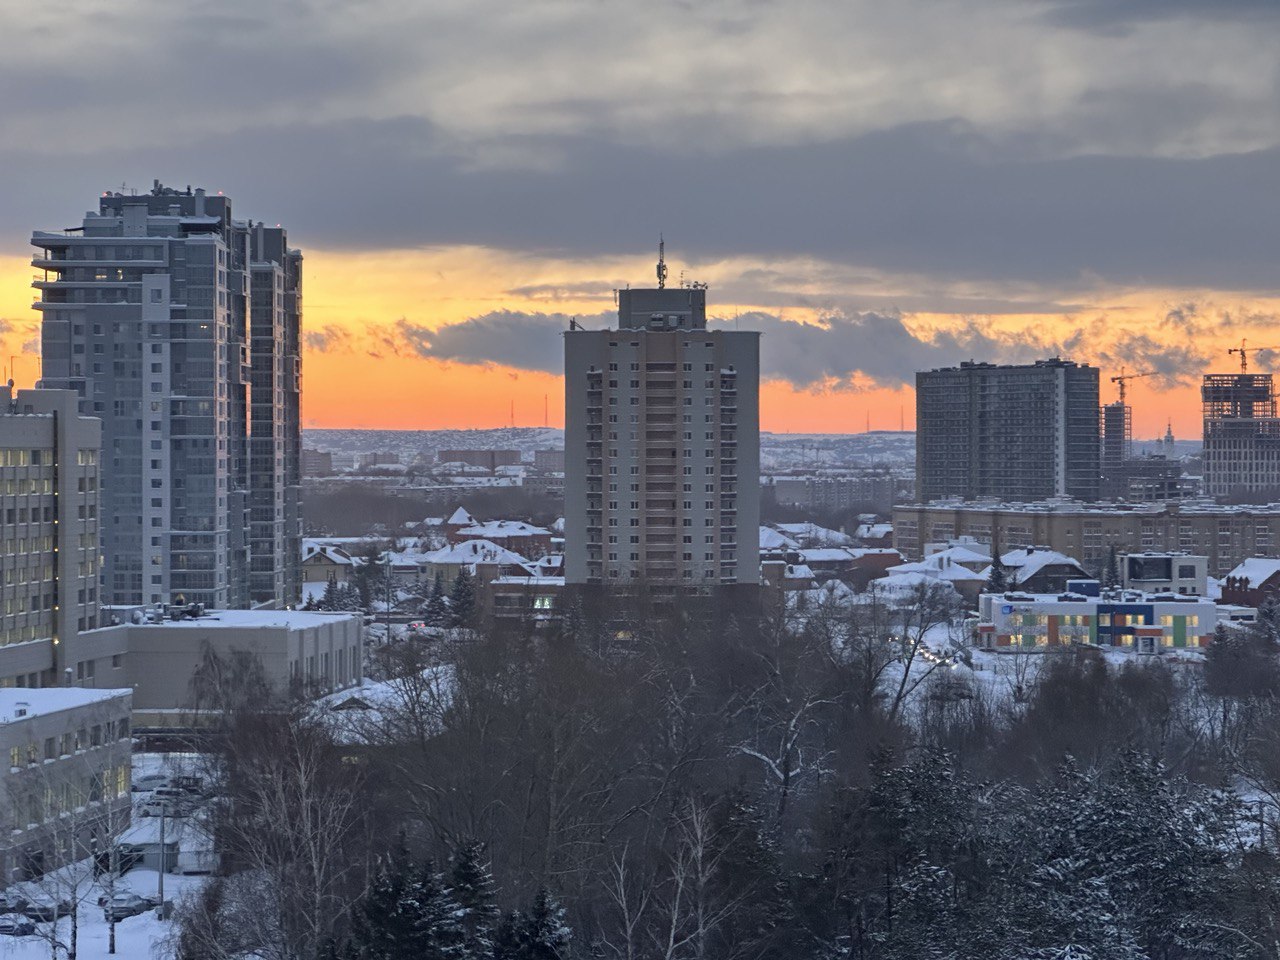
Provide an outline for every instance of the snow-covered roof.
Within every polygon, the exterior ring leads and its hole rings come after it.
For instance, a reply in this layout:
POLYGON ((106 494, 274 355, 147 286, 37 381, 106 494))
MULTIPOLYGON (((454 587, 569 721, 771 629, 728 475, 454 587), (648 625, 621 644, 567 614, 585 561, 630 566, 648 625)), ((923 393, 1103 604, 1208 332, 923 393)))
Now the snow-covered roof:
POLYGON ((759 529, 759 543, 762 550, 798 549, 799 545, 794 539, 770 527, 762 526, 759 529))
POLYGON ((991 553, 989 549, 983 551, 975 548, 977 544, 969 545, 953 545, 929 554, 928 558, 939 557, 947 557, 955 564, 990 564, 991 558, 991 553))
POLYGON ((943 553, 930 555, 921 561, 906 563, 887 568, 887 573, 891 576, 912 573, 919 573, 938 580, 955 581, 983 581, 987 578, 982 574, 953 561, 943 553))
POLYGON ((533 562, 532 566, 536 573, 543 575, 557 575, 563 572, 563 568, 564 558, 562 554, 548 554, 533 562))
POLYGON ((837 546, 850 545, 854 542, 852 537, 840 531, 827 528, 811 522, 800 522, 796 523, 778 523, 773 525, 776 530, 785 535, 794 539, 801 544, 810 544, 818 546, 837 546))
POLYGON ((7 723, 18 719, 19 704, 24 711, 23 717, 40 716, 99 704, 132 694, 132 690, 125 688, 92 689, 69 687, 50 687, 46 688, 0 688, 0 722, 7 723))
POLYGON ((419 675, 380 681, 364 679, 359 685, 331 693, 316 701, 314 708, 320 718, 343 743, 366 742, 382 735, 398 733, 395 728, 403 723, 423 723, 432 728, 439 728, 444 711, 450 704, 454 688, 454 667, 447 665, 425 668, 419 675))
POLYGON ((480 523, 473 523, 458 531, 458 536, 464 536, 476 539, 484 539, 495 540, 513 537, 542 536, 550 537, 551 532, 545 528, 535 526, 520 520, 497 520, 480 523))
POLYGON ((862 524, 857 527, 855 532, 858 539, 882 539, 891 535, 893 531, 893 524, 884 522, 882 523, 874 523, 862 524))
POLYGON ((358 620, 358 616, 351 613, 332 613, 311 611, 259 609, 249 610, 238 609, 234 610, 209 610, 199 618, 165 619, 157 622, 145 621, 139 624, 132 624, 132 628, 161 627, 176 627, 196 629, 216 629, 220 627, 253 628, 281 628, 291 630, 302 630, 315 628, 342 621, 358 620))
POLYGON ((1245 589, 1254 589, 1259 587, 1271 577, 1280 572, 1280 558, 1261 558, 1255 557, 1244 560, 1227 574, 1227 578, 1239 578, 1245 580, 1245 589))
POLYGON ((447 525, 456 526, 468 526, 475 523, 474 519, 463 507, 458 507, 449 517, 445 522, 447 525))
POLYGON ((807 563, 830 563, 849 562, 854 559, 854 554, 847 549, 840 547, 815 547, 802 549, 802 556, 807 563))
POLYGON ((354 560, 346 550, 334 545, 315 540, 308 539, 303 541, 303 562, 314 560, 323 559, 338 565, 349 566, 354 564, 354 560))
POLYGON ((804 564, 786 564, 784 572, 784 578, 791 580, 810 580, 814 579, 814 574, 811 568, 804 564))
MULTIPOLYGON (((1057 551, 1040 548, 1027 549, 1023 548, 1009 551, 1002 555, 1001 561, 1004 566, 1014 571, 1016 580, 1020 582, 1026 582, 1047 567, 1061 565, 1074 566, 1084 574, 1083 566, 1073 558, 1057 551)), ((981 573, 984 578, 989 577, 990 571, 989 567, 981 573)))
POLYGON ((916 593, 923 585, 954 593, 954 586, 950 583, 920 572, 907 572, 894 574, 872 581, 872 587, 876 592, 900 596, 916 593))
POLYGON ((428 564, 512 564, 528 567, 529 561, 517 553, 486 539, 472 539, 457 544, 449 545, 421 555, 421 562, 428 564))

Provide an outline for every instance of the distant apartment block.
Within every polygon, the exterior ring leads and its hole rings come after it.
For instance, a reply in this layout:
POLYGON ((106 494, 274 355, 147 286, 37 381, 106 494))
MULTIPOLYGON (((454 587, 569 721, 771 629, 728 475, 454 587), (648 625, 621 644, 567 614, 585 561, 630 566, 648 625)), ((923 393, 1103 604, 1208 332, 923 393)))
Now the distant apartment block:
POLYGON ((643 584, 662 593, 685 587, 759 583, 759 333, 707 327, 705 287, 660 288, 618 290, 618 329, 571 329, 564 334, 566 387, 565 570, 568 584, 643 584))
POLYGON ((1081 560, 1091 572, 1100 572, 1113 546, 1118 553, 1177 552, 1206 557, 1209 575, 1222 577, 1245 558, 1276 555, 1280 548, 1280 503, 1261 506, 1228 506, 1199 501, 1163 504, 1089 504, 1059 501, 1033 503, 971 502, 955 501, 899 505, 893 510, 894 544, 906 557, 921 558, 925 545, 969 537, 983 544, 998 542, 1002 550, 1039 544, 1081 560))
POLYGON ((1059 496, 1095 501, 1099 494, 1099 374, 1097 368, 1055 358, 1028 365, 1012 366, 967 362, 955 367, 917 373, 917 443, 916 496, 921 502, 948 497, 1030 500, 1059 496))
POLYGON ((458 450, 442 450, 437 451, 436 459, 438 463, 461 463, 495 472, 499 466, 513 466, 521 463, 521 455, 519 450, 478 449, 458 450))
POLYGON ((860 508, 866 508, 879 512, 885 512, 912 487, 910 479, 897 477, 887 470, 870 470, 854 475, 770 475, 762 478, 762 491, 780 505, 789 505, 820 511, 836 511, 860 508))
POLYGON ((1202 389, 1203 437, 1203 494, 1213 497, 1246 496, 1262 494, 1273 495, 1280 490, 1280 427, 1272 374, 1242 374, 1209 374, 1204 377, 1202 389))
POLYGON ((565 449, 543 449, 534 451, 534 467, 537 471, 547 473, 563 473, 565 469, 565 449))
POLYGON ((304 448, 301 455, 303 477, 318 477, 331 476, 334 472, 333 454, 329 451, 323 451, 304 448))
POLYGON ((76 391, 82 413, 103 420, 102 589, 112 603, 195 601, 221 607, 296 600, 300 593, 300 385, 301 253, 288 247, 284 229, 232 218, 230 198, 162 187, 159 183, 145 195, 104 194, 76 229, 33 234, 42 323, 43 385, 76 391))

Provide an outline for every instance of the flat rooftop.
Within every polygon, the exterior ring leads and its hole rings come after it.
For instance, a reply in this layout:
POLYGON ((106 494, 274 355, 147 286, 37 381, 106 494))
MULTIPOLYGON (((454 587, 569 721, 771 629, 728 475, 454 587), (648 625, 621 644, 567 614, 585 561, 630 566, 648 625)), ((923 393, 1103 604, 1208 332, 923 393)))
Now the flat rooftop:
POLYGON ((329 612, 286 610, 206 610, 204 614, 197 618, 166 619, 154 621, 145 619, 140 623, 134 623, 130 617, 135 611, 147 608, 130 607, 104 607, 103 610, 119 617, 122 624, 127 624, 133 627, 182 627, 195 629, 238 628, 267 628, 297 630, 319 627, 341 622, 360 619, 358 614, 347 612, 329 612))
POLYGON ((52 687, 48 688, 0 688, 0 722, 8 723, 35 716, 41 716, 94 705, 133 694, 130 688, 92 689, 70 687, 64 688, 52 687), (26 711, 24 716, 18 716, 19 705, 23 705, 26 711))

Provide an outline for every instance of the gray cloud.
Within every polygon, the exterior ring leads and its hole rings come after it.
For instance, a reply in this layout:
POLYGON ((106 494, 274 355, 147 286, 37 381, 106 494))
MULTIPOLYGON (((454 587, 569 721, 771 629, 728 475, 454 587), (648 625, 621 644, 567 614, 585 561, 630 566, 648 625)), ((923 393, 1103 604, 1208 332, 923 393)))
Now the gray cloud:
MULTIPOLYGON (((976 318, 950 330, 929 336, 913 335, 899 315, 866 312, 827 314, 819 324, 803 323, 768 313, 752 312, 733 318, 712 318, 711 327, 761 331, 762 377, 786 381, 801 389, 819 388, 854 389, 854 378, 864 377, 879 385, 894 386, 913 383, 916 370, 954 364, 963 358, 1007 362, 1027 362, 1048 356, 1077 354, 1089 336, 1083 329, 1063 339, 1048 338, 1031 331, 996 333, 976 318)), ((363 350, 374 356, 413 356, 478 366, 496 365, 560 375, 563 369, 562 333, 569 327, 569 315, 499 311, 433 329, 402 319, 390 324, 367 328, 364 340, 343 341, 338 349, 363 350)), ((612 311, 575 319, 589 329, 607 328, 616 320, 612 311)))
POLYGON ((1154 380, 1163 388, 1195 384, 1213 357, 1209 352, 1198 347, 1194 342, 1171 343, 1144 333, 1124 332, 1098 351, 1098 359, 1107 367, 1115 371, 1124 366, 1130 373, 1155 372, 1154 380))
POLYGON ((248 137, 255 149, 220 156, 221 139, 186 141, 161 149, 99 152, 92 160, 27 154, 7 159, 13 202, 0 211, 0 235, 25 236, 30 229, 62 227, 104 187, 105 171, 225 186, 239 214, 287 224, 298 245, 362 249, 464 243, 574 257, 642 248, 664 231, 674 260, 691 265, 728 256, 808 257, 945 281, 1014 282, 1085 291, 1106 283, 1246 290, 1274 289, 1274 250, 1280 247, 1280 150, 1193 159, 1080 157, 1057 160, 1012 160, 974 153, 972 129, 953 123, 911 126, 832 143, 795 147, 752 147, 712 157, 660 153, 593 140, 556 140, 567 153, 563 165, 545 170, 469 169, 461 158, 449 155, 443 135, 424 120, 404 119, 265 128, 248 137), (61 184, 56 199, 47 190, 50 182, 61 184))
MULTIPOLYGON (((402 319, 380 338, 384 345, 403 355, 406 351, 421 357, 474 365, 497 364, 516 368, 559 374, 563 369, 563 350, 560 334, 568 328, 570 317, 563 314, 526 313, 511 311, 497 311, 432 330, 402 319)), ((586 326, 603 326, 610 318, 610 313, 581 319, 586 326)))
POLYGON ((1272 0, 1045 0, 1049 9, 1045 17, 1052 23, 1111 35, 1122 34, 1141 24, 1183 19, 1187 20, 1241 22, 1270 22, 1280 19, 1280 7, 1272 0))
POLYGON ((303 335, 304 344, 307 349, 318 352, 338 352, 349 351, 352 343, 352 335, 344 328, 334 325, 327 325, 318 329, 305 331, 303 335))
MULTIPOLYGON (((899 3, 729 0, 631 5, 568 0, 509 18, 491 1, 367 0, 356 17, 338 0, 232 1, 198 8, 156 0, 121 0, 104 6, 0 4, 0 31, 9 41, 0 69, 0 159, 9 189, 0 210, 0 251, 22 254, 29 231, 72 225, 103 189, 160 179, 226 190, 240 214, 287 224, 301 247, 366 250, 460 243, 575 257, 637 250, 665 230, 676 256, 691 266, 726 257, 809 258, 928 280, 903 297, 822 292, 757 289, 749 303, 779 309, 791 303, 851 306, 861 311, 1062 312, 1106 284, 1274 290, 1273 250, 1280 248, 1278 10, 1275 0, 903 0, 899 3), (1005 284, 1041 285, 1017 299, 981 289, 1005 284), (970 299, 945 292, 953 280, 977 285, 970 299)), ((606 294, 551 285, 530 286, 523 294, 548 300, 606 294)))
POLYGON ((717 320, 718 325, 761 331, 761 362, 763 378, 783 380, 799 388, 848 385, 857 374, 883 386, 913 385, 916 371, 953 365, 963 359, 1008 362, 1024 362, 1055 355, 1068 356, 1079 350, 1083 334, 1078 332, 1061 341, 1044 337, 1031 330, 1008 334, 992 332, 987 324, 974 318, 953 329, 924 338, 911 332, 899 315, 869 312, 828 314, 820 324, 804 323, 753 311, 732 320, 717 320))

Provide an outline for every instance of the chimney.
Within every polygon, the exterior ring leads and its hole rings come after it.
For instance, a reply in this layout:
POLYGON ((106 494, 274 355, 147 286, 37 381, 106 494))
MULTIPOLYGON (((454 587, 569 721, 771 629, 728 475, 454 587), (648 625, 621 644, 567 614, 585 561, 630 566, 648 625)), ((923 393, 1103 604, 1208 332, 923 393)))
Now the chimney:
POLYGON ((196 216, 205 216, 205 191, 202 187, 195 190, 195 197, 194 210, 196 216))
POLYGON ((29 709, 29 702, 17 702, 15 705, 15 717, 19 718, 27 716, 29 709))

